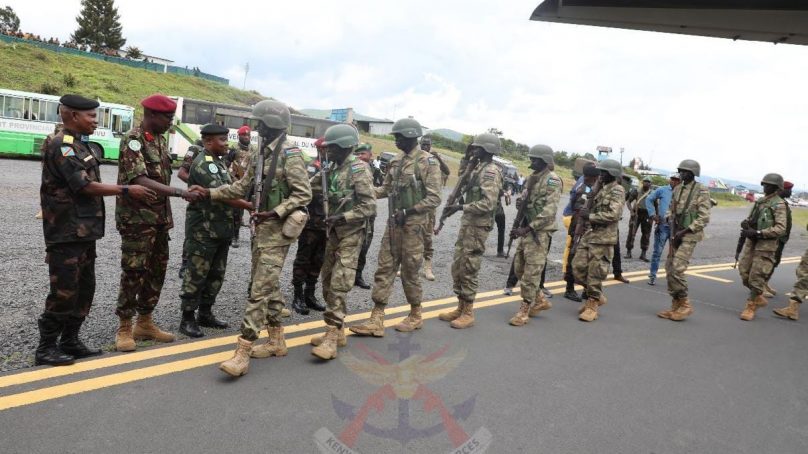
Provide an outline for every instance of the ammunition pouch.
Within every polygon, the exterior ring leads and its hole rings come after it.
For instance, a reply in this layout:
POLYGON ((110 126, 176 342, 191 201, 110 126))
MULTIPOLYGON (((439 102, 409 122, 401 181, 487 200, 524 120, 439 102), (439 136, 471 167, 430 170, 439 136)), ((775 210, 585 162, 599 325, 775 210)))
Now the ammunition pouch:
POLYGON ((283 236, 289 239, 295 239, 299 237, 303 230, 308 220, 308 215, 306 211, 302 209, 296 209, 285 218, 282 228, 282 232, 283 236))

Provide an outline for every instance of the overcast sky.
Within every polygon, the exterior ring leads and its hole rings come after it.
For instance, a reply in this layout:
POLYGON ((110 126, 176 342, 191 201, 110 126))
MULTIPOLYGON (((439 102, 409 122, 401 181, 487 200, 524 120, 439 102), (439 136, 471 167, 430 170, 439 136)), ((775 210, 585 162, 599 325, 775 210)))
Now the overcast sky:
MULTIPOLYGON (((557 150, 592 152, 598 144, 625 149, 624 163, 638 155, 655 167, 672 169, 685 157, 700 160, 703 173, 757 183, 766 172, 779 172, 803 189, 808 185, 808 47, 770 44, 534 22, 527 19, 541 0, 453 1, 226 1, 117 0, 126 39, 146 52, 231 79, 231 85, 242 87, 244 63, 251 65, 246 86, 298 108, 352 107, 365 115, 394 118, 411 115, 427 126, 476 133, 496 126, 508 137, 527 144, 545 143, 557 150)), ((44 1, 6 0, 20 15, 22 30, 65 39, 75 29, 79 0, 44 1)))

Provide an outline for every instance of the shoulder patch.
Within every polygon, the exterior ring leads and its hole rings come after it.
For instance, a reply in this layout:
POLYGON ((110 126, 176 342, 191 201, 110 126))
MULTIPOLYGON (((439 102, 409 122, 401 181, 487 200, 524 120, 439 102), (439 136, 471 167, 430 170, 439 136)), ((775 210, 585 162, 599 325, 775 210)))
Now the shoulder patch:
POLYGON ((131 139, 127 144, 127 147, 131 150, 137 152, 141 150, 142 146, 141 142, 135 139, 131 139))
POLYGON ((547 183, 548 186, 560 186, 561 184, 561 180, 558 179, 553 177, 549 177, 551 178, 548 178, 547 183))
POLYGON ((205 161, 208 162, 213 162, 214 160, 212 156, 208 156, 206 155, 205 157, 205 161))
POLYGON ((67 135, 64 135, 62 139, 62 143, 67 144, 73 144, 74 140, 74 137, 66 134, 67 135))
POLYGON ((300 148, 296 147, 292 147, 294 148, 289 148, 284 150, 285 156, 288 157, 293 157, 297 156, 302 157, 302 153, 300 148))
POLYGON ((76 156, 75 152, 71 146, 62 146, 61 149, 62 155, 65 157, 76 156))
POLYGON ((437 159, 431 156, 427 158, 429 165, 438 165, 438 163, 437 159))
POLYGON ((364 169, 364 167, 361 162, 356 162, 351 165, 351 169, 352 173, 358 173, 363 171, 364 169))

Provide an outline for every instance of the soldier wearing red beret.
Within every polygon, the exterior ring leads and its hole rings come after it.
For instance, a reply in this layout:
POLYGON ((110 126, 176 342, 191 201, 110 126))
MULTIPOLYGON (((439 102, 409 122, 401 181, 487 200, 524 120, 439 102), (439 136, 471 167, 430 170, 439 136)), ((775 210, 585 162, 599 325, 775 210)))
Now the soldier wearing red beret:
POLYGON ((171 160, 165 134, 170 128, 177 105, 175 101, 163 95, 154 94, 141 101, 144 112, 141 124, 127 132, 121 143, 119 162, 118 184, 139 184, 155 191, 158 195, 154 201, 146 202, 118 196, 116 206, 116 225, 122 237, 121 280, 116 312, 120 319, 120 325, 116 335, 116 350, 121 351, 132 351, 136 349, 135 339, 145 339, 160 342, 170 342, 175 339, 174 335, 163 331, 152 322, 152 313, 159 300, 167 269, 169 232, 173 225, 172 213, 168 197, 182 197, 189 201, 197 200, 199 196, 184 189, 171 187, 171 160), (134 328, 132 318, 136 313, 138 317, 134 328))

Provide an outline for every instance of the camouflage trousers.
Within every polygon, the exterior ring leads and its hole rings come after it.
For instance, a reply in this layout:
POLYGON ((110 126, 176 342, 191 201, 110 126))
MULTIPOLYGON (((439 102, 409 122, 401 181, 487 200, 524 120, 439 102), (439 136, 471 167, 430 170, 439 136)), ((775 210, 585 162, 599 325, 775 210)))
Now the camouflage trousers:
POLYGON ((324 313, 324 320, 327 325, 342 328, 347 311, 347 295, 354 285, 359 254, 364 240, 364 228, 340 237, 336 230, 332 230, 325 251, 325 258, 322 268, 321 275, 323 296, 326 303, 326 309, 324 313))
POLYGON ((298 239, 297 244, 297 252, 293 263, 292 276, 292 283, 296 286, 305 283, 309 285, 316 285, 324 261, 326 245, 326 235, 325 230, 305 228, 298 239))
POLYGON ((775 267, 775 251, 760 251, 754 249, 754 241, 747 240, 744 245, 740 259, 738 263, 738 269, 743 285, 749 289, 750 293, 750 299, 753 299, 764 293, 766 284, 775 267))
POLYGON ((797 299, 801 302, 808 298, 808 250, 806 250, 796 271, 797 282, 795 284, 793 291, 793 297, 791 298, 797 299))
POLYGON ((668 256, 665 267, 666 273, 666 278, 669 295, 673 298, 679 299, 686 298, 688 294, 687 280, 685 275, 696 246, 699 243, 695 241, 683 241, 673 254, 668 256))
POLYGON ((630 251, 633 248, 638 228, 641 232, 640 245, 641 251, 646 251, 649 247, 652 228, 652 224, 646 210, 643 208, 638 211, 636 215, 631 216, 629 226, 629 230, 626 242, 626 250, 630 251))
POLYGON ((615 249, 614 245, 610 244, 591 244, 583 238, 576 250, 571 263, 574 278, 577 283, 584 286, 588 297, 598 299, 603 295, 602 283, 607 277, 610 264, 613 258, 615 249))
POLYGON ((432 260, 434 254, 433 239, 436 220, 436 210, 431 210, 427 215, 426 223, 424 227, 423 238, 423 256, 424 260, 432 260))
POLYGON ((360 252, 357 265, 357 272, 361 273, 365 266, 367 253, 372 242, 374 235, 374 227, 376 216, 372 216, 368 220, 364 238, 360 252))
POLYGON ((188 266, 185 273, 180 293, 182 311, 196 311, 199 306, 208 307, 213 305, 221 288, 225 275, 231 240, 212 239, 208 238, 203 240, 194 238, 190 238, 187 242, 187 248, 188 266))
POLYGON ((252 341, 257 339, 261 330, 267 325, 275 327, 281 326, 281 312, 285 304, 279 285, 280 274, 291 244, 286 243, 276 246, 258 247, 255 240, 252 249, 252 281, 249 295, 241 328, 241 335, 244 339, 252 341))
POLYGON ((453 290, 460 301, 473 302, 476 297, 481 259, 485 251, 485 243, 492 228, 470 225, 461 225, 455 245, 453 261, 451 268, 451 272, 453 280, 453 290))
POLYGON ((59 318, 69 317, 84 318, 89 314, 94 295, 96 283, 95 274, 96 242, 91 240, 84 242, 60 243, 48 246, 46 250, 46 260, 49 270, 50 291, 46 298, 44 314, 59 318))
POLYGON ((121 266, 122 270, 116 313, 119 317, 130 318, 136 314, 150 314, 158 303, 164 282, 167 268, 170 239, 168 229, 161 227, 144 227, 121 230, 122 242, 121 266))
POLYGON ((425 226, 418 224, 408 224, 402 227, 393 227, 387 226, 380 244, 377 270, 374 276, 374 283, 371 297, 375 304, 386 306, 395 282, 397 271, 401 268, 401 279, 404 292, 407 302, 411 305, 420 305, 422 298, 422 290, 419 272, 423 263, 424 234, 425 226))
POLYGON ((514 258, 514 271, 520 283, 521 289, 521 295, 524 300, 532 303, 537 301, 539 285, 543 271, 546 265, 547 257, 551 235, 546 232, 536 232, 535 235, 530 234, 520 239, 514 258))

